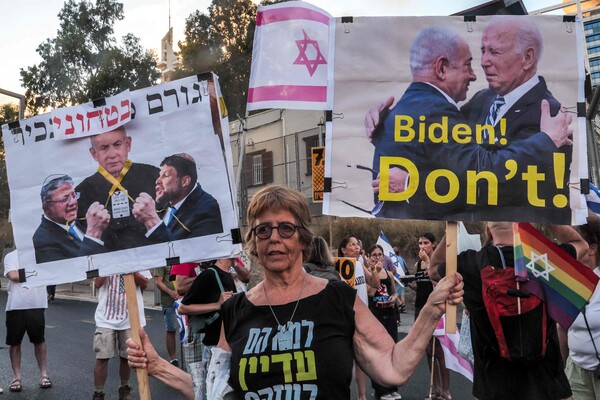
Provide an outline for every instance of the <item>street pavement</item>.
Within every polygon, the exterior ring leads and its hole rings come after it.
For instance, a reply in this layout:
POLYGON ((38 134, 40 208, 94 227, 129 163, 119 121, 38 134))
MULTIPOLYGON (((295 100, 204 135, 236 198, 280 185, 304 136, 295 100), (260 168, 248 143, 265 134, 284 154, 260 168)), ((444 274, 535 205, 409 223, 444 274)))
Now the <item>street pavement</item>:
MULTIPOLYGON (((22 346, 22 375, 23 391, 19 393, 10 393, 7 388, 12 377, 8 348, 4 342, 6 336, 5 313, 0 311, 0 388, 4 388, 4 393, 0 395, 0 400, 25 399, 38 400, 79 400, 91 399, 93 390, 93 376, 94 356, 92 341, 95 326, 94 315, 96 303, 88 282, 57 286, 57 300, 50 305, 46 313, 46 339, 48 350, 48 372, 53 383, 53 389, 42 389, 38 388, 39 374, 32 347, 26 337, 22 346)), ((160 308, 154 306, 156 300, 152 284, 149 288, 144 294, 144 300, 147 323, 146 330, 160 355, 166 356, 163 319, 160 308)), ((425 359, 423 359, 409 382, 398 390, 404 400, 423 400, 429 392, 429 373, 425 359)), ((451 370, 451 392, 455 400, 471 400, 471 382, 451 370)), ((177 392, 153 378, 150 378, 150 391, 153 399, 166 400, 179 400, 184 398, 177 392)), ((105 391, 107 400, 118 399, 117 388, 119 384, 117 360, 111 360, 105 391)), ((399 328, 400 338, 405 337, 413 323, 412 310, 409 304, 408 313, 402 315, 402 322, 399 328)), ((6 280, 2 277, 0 293, 0 310, 4 310, 6 302, 6 280)), ((131 382, 136 399, 138 398, 137 385, 134 371, 131 382)), ((367 387, 367 398, 371 400, 375 399, 369 381, 367 387)), ((356 399, 355 387, 352 383, 352 400, 356 399)))

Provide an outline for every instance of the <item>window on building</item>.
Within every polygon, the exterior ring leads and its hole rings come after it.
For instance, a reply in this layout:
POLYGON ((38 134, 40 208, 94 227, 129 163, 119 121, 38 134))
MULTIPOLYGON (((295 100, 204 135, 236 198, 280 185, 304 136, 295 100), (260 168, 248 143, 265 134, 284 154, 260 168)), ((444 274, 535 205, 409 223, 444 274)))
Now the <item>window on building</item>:
POLYGON ((593 59, 595 60, 590 60, 590 66, 591 68, 595 67, 600 66, 600 59, 593 59))
POLYGON ((588 54, 592 54, 600 52, 600 46, 596 46, 594 47, 590 47, 588 50, 588 54))
POLYGON ((263 159, 262 154, 256 154, 252 156, 252 184, 256 185, 258 184, 262 184, 263 180, 263 175, 262 171, 263 167, 263 163, 262 161, 263 159))
POLYGON ((589 43, 594 42, 600 40, 600 34, 594 34, 592 35, 586 36, 586 42, 589 43))
POLYGON ((273 154, 271 151, 262 150, 250 153, 247 153, 245 157, 244 170, 245 182, 248 187, 265 185, 273 182, 273 154))

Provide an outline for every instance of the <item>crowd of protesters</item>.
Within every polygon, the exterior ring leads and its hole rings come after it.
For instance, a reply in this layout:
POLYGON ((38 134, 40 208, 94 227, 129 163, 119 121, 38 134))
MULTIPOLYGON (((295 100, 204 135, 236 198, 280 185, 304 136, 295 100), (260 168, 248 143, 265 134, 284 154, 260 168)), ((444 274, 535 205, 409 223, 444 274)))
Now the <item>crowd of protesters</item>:
MULTIPOLYGON (((365 245, 361 239, 350 235, 339 240, 337 251, 331 249, 323 238, 313 235, 306 201, 296 192, 283 186, 270 186, 256 193, 248 209, 247 251, 250 257, 245 263, 237 257, 160 268, 155 271, 164 315, 167 361, 159 357, 142 328, 140 344, 130 340, 129 321, 121 316, 108 327, 97 321, 108 321, 106 310, 115 306, 106 302, 108 291, 123 294, 122 276, 95 278, 102 295, 96 315, 97 327, 94 342, 96 356, 94 399, 103 399, 107 360, 119 354, 119 399, 132 399, 128 369, 143 367, 153 376, 183 393, 187 399, 243 398, 244 392, 257 394, 277 390, 302 398, 310 394, 318 398, 350 398, 350 382, 354 379, 359 400, 367 399, 367 376, 370 380, 376 400, 402 399, 401 390, 422 358, 426 356, 431 372, 432 385, 427 398, 433 400, 450 400, 450 376, 439 341, 432 334, 448 300, 452 304, 466 303, 471 315, 472 342, 475 356, 473 393, 479 399, 595 399, 600 395, 597 373, 600 359, 596 350, 600 337, 597 314, 599 298, 596 292, 571 329, 563 329, 548 318, 549 329, 546 355, 531 368, 500 358, 493 340, 479 324, 486 324, 486 314, 472 305, 479 284, 470 269, 478 253, 459 254, 458 275, 442 279, 446 271, 443 262, 444 238, 439 244, 431 232, 423 232, 414 240, 418 246, 417 262, 399 278, 396 269, 403 268, 401 257, 394 263, 379 244, 365 245), (257 371, 250 366, 254 359, 271 360, 287 352, 311 358, 318 373, 301 385, 286 385, 286 369, 274 362, 257 371), (398 329, 406 304, 405 294, 398 286, 413 289, 415 321, 406 337, 400 341, 398 329), (335 267, 336 257, 354 259, 353 283, 342 279, 335 267), (183 322, 185 350, 179 363, 175 343, 180 318, 183 322), (261 271, 262 280, 248 289, 246 285, 250 280, 250 265, 261 271), (232 365, 225 372, 219 365, 232 365), (522 384, 511 385, 514 378, 522 384)), ((21 323, 15 325, 13 315, 17 299, 18 277, 6 269, 11 282, 7 314, 7 333, 14 376, 8 390, 16 392, 22 389, 16 349, 26 332, 36 344, 36 356, 40 365, 40 388, 52 387, 46 368, 44 331, 27 324, 27 314, 17 316, 21 323)), ((575 229, 568 226, 547 226, 552 235, 599 276, 600 225, 597 218, 590 217, 589 223, 575 229)), ((495 222, 487 225, 488 242, 501 247, 505 257, 512 260, 512 224, 495 222)), ((136 274, 136 284, 141 291, 146 285, 148 275, 136 274)), ((45 301, 33 322, 42 318, 47 299, 42 293, 38 296, 45 301)), ((296 359, 293 369, 302 370, 304 364, 296 359)))

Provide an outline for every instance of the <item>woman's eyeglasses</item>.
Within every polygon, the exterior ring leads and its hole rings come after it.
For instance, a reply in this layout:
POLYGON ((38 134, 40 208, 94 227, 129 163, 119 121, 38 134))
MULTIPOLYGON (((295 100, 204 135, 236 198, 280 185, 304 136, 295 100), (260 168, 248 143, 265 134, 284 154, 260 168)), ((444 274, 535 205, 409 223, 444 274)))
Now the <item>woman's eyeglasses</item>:
POLYGON ((372 258, 378 258, 383 257, 383 254, 381 253, 373 253, 369 256, 372 258))
POLYGON ((274 229, 278 230, 278 235, 282 238, 289 238, 293 236, 297 229, 302 227, 291 223, 286 222, 282 222, 277 226, 272 226, 268 223, 263 223, 256 226, 252 229, 253 234, 260 239, 269 239, 271 236, 274 229))

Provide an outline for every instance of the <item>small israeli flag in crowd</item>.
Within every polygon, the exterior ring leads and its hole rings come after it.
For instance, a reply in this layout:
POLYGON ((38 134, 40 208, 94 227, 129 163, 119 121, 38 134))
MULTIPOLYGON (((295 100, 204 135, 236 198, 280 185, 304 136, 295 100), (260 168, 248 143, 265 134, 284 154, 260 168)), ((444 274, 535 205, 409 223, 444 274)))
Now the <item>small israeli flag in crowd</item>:
POLYGON ((590 191, 589 194, 585 195, 588 209, 600 217, 600 190, 594 185, 590 182, 589 187, 590 191))

